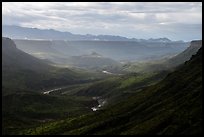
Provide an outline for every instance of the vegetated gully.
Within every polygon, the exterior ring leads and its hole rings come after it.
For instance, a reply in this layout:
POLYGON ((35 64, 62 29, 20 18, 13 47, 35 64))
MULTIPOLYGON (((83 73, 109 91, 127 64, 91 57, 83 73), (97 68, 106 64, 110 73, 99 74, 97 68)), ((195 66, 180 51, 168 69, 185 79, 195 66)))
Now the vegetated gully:
MULTIPOLYGON (((96 111, 100 109, 101 109, 101 107, 105 105, 107 102, 106 100, 101 98, 100 96, 95 96, 97 97, 92 97, 92 99, 98 102, 98 105, 93 107, 91 107, 92 111, 96 111)), ((61 88, 57 88, 49 90, 43 91, 43 94, 47 95, 51 93, 52 92, 60 92, 60 91, 65 89, 68 87, 59 87, 61 88)), ((104 71, 101 72, 104 73, 108 75, 123 75, 121 74, 115 74, 104 70, 104 71)))
MULTIPOLYGON (((98 102, 98 105, 93 107, 91 107, 92 111, 96 111, 100 109, 100 108, 106 104, 106 100, 101 98, 100 96, 95 96, 97 97, 92 97, 92 99, 98 102)), ((43 94, 47 95, 51 93, 52 92, 60 92, 62 90, 68 88, 66 87, 60 87, 62 88, 57 88, 50 90, 44 91, 43 94)))

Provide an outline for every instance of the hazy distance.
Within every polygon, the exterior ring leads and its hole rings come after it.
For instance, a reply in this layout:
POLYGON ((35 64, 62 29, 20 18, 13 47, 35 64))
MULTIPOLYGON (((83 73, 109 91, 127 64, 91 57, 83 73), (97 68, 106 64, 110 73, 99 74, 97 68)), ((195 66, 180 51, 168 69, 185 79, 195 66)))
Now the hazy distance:
POLYGON ((152 2, 80 2, 53 3, 51 2, 48 3, 44 2, 28 2, 30 3, 22 2, 17 3, 13 2, 2 2, 2 25, 13 25, 25 27, 44 29, 54 29, 60 31, 67 31, 76 34, 90 34, 97 35, 101 34, 106 35, 117 35, 126 37, 131 38, 139 38, 145 39, 166 37, 172 40, 180 40, 189 41, 197 39, 201 39, 202 35, 202 3, 200 2, 152 2))

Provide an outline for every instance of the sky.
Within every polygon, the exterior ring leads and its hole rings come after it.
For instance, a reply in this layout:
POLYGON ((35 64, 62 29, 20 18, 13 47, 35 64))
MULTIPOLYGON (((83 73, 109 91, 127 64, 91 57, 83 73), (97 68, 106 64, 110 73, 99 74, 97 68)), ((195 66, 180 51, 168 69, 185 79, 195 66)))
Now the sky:
POLYGON ((13 25, 43 29, 53 29, 61 31, 67 31, 76 34, 90 34, 97 35, 101 34, 106 35, 117 35, 132 38, 145 39, 166 37, 172 40, 181 40, 188 41, 198 39, 202 39, 202 2, 2 2, 2 25, 13 25))

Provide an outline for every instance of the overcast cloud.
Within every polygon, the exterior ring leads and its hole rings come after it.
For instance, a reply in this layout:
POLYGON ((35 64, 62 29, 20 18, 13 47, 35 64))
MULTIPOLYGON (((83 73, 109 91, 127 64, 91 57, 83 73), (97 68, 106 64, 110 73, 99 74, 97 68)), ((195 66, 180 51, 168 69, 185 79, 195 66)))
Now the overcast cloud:
POLYGON ((101 34, 118 35, 127 37, 132 38, 142 38, 146 39, 150 38, 167 37, 173 40, 183 40, 187 41, 195 39, 202 39, 202 2, 159 2, 161 3, 155 2, 84 2, 68 2, 64 3, 50 2, 39 2, 41 3, 33 2, 24 2, 20 3, 10 2, 2 2, 2 24, 7 25, 15 25, 27 27, 32 27, 44 29, 54 29, 62 31, 68 31, 77 34, 94 34, 96 35, 101 34))

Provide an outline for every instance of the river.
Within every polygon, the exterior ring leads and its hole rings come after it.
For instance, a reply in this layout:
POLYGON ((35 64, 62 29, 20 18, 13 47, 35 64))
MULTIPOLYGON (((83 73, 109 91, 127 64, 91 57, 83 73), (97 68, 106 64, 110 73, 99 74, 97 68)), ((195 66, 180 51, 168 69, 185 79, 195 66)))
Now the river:
POLYGON ((118 74, 109 72, 105 70, 104 70, 101 72, 106 74, 113 75, 124 75, 122 74, 118 74))
POLYGON ((93 110, 91 111, 96 111, 100 109, 100 108, 106 104, 106 100, 104 99, 99 98, 101 97, 93 97, 93 100, 97 100, 98 104, 99 105, 91 108, 93 110))
MULTIPOLYGON (((92 99, 97 101, 98 103, 98 105, 94 107, 90 108, 93 110, 91 111, 96 111, 100 109, 100 108, 106 104, 106 100, 101 98, 102 97, 92 97, 92 99)), ((52 92, 64 89, 66 87, 62 88, 58 88, 46 91, 43 92, 43 94, 50 94, 52 92)))
POLYGON ((55 88, 57 89, 47 90, 49 91, 44 91, 43 94, 51 94, 49 93, 55 91, 60 90, 65 88, 55 88))

